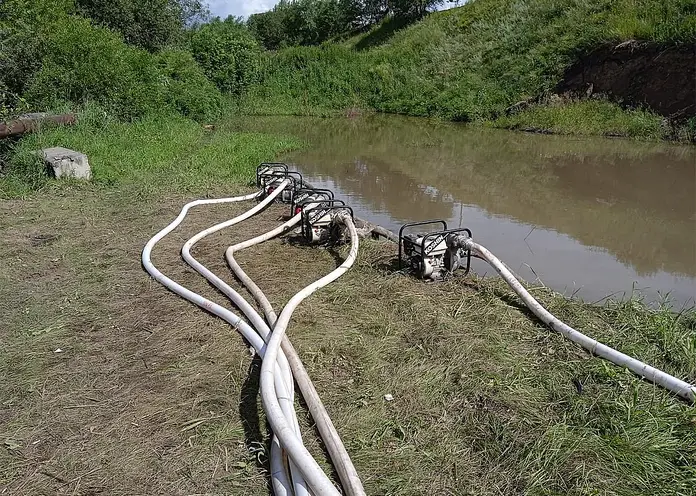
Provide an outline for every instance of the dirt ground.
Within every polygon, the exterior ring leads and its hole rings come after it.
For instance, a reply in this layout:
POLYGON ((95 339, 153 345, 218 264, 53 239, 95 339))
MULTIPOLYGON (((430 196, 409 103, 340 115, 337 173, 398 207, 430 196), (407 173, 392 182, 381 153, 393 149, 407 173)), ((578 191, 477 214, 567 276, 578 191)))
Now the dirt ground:
MULTIPOLYGON (((2 310, 0 337, 0 494, 147 495, 268 495, 268 433, 258 395, 259 362, 233 328, 162 288, 140 266, 140 253, 147 239, 172 220, 189 197, 171 196, 150 199, 123 195, 117 190, 74 189, 28 200, 13 200, 0 203, 0 306, 2 310)), ((693 410, 670 395, 584 354, 534 322, 500 285, 481 283, 475 276, 431 286, 392 271, 393 245, 365 241, 356 269, 301 305, 288 330, 371 494, 623 494, 638 494, 655 487, 689 490, 694 458, 693 410), (643 421, 652 423, 669 442, 654 445, 648 465, 635 454, 646 438, 643 421), (649 465, 671 469, 652 472, 649 465)), ((300 288, 334 268, 342 252, 304 246, 280 239, 240 254, 239 261, 278 308, 300 288)), ((183 225, 156 247, 152 261, 170 277, 224 305, 226 300, 180 260, 179 249, 189 236, 244 209, 241 205, 195 209, 183 225)), ((285 210, 278 205, 239 226, 205 239, 193 254, 232 284, 223 256, 225 246, 274 227, 285 210)), ((619 342, 632 332, 615 314, 571 304, 542 292, 542 300, 567 321, 619 342)), ((300 405, 299 414, 308 446, 330 471, 305 409, 300 405)), ((659 349, 646 348, 646 357, 668 367, 680 367, 677 355, 671 365, 659 349)))

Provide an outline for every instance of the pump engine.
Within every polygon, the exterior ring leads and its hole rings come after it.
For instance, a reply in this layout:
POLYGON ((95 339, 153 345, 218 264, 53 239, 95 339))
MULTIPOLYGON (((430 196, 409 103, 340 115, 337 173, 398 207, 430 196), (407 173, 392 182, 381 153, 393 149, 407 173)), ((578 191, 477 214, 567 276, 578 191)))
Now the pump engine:
POLYGON ((263 190, 265 196, 270 194, 285 180, 290 180, 290 185, 283 190, 277 199, 283 203, 291 203, 293 199, 295 190, 303 188, 304 184, 302 176, 299 172, 288 170, 288 166, 283 163, 262 163, 257 167, 256 176, 256 182, 258 187, 263 190))
POLYGON ((448 229, 446 221, 438 219, 404 224, 399 231, 399 254, 398 263, 401 270, 404 258, 408 261, 409 265, 419 278, 437 281, 458 269, 464 269, 464 276, 470 271, 471 251, 453 245, 447 241, 452 240, 457 236, 465 235, 471 237, 471 231, 467 228, 448 229), (426 232, 414 232, 404 233, 414 227, 436 225, 442 226, 441 230, 426 232))
POLYGON ((317 202, 314 200, 305 201, 306 206, 302 208, 301 231, 303 236, 307 242, 312 243, 322 242, 331 240, 336 241, 340 239, 342 234, 342 230, 339 224, 335 222, 336 217, 342 212, 347 213, 353 218, 353 210, 341 200, 330 199, 317 202))
POLYGON ((290 217, 301 213, 303 208, 315 201, 320 200, 334 200, 334 194, 331 190, 319 188, 310 188, 306 187, 294 190, 292 199, 290 203, 290 217))

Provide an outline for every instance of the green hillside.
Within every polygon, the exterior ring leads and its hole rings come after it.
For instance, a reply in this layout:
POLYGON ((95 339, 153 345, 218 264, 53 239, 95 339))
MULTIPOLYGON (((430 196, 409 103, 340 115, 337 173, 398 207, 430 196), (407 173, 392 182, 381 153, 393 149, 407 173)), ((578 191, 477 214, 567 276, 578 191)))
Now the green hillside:
MULTIPOLYGON (((603 47, 613 47, 633 39, 648 45, 683 50, 696 40, 696 3, 692 0, 566 0, 472 0, 461 7, 431 14, 421 21, 402 29, 395 29, 396 22, 389 20, 361 35, 312 47, 294 47, 268 53, 263 62, 261 78, 242 106, 251 113, 315 114, 328 113, 353 107, 419 116, 435 116, 458 121, 490 120, 502 116, 516 103, 530 101, 548 103, 543 97, 552 94, 568 69, 581 58, 603 47)), ((621 109, 595 103, 590 113, 598 108, 597 119, 606 120, 609 113, 614 127, 609 133, 656 137, 670 132, 659 115, 637 109, 621 109)), ((565 99, 560 106, 564 107, 563 121, 572 126, 574 113, 582 114, 586 122, 588 110, 585 104, 565 99)), ((498 125, 515 127, 525 123, 518 118, 499 120, 498 125)), ((531 109, 529 120, 540 119, 538 110, 531 109)), ((594 132, 602 126, 587 121, 594 132)), ((544 115, 547 128, 555 120, 544 115)))

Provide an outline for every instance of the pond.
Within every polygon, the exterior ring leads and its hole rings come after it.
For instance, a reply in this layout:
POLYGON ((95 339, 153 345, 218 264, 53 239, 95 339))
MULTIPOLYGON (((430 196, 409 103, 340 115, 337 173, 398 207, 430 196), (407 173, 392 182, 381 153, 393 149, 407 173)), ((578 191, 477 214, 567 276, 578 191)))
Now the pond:
MULTIPOLYGON (((439 218, 447 220, 450 227, 469 227, 476 240, 494 253, 520 276, 589 302, 623 298, 635 292, 652 304, 667 298, 675 309, 693 305, 696 294, 696 147, 615 139, 534 135, 414 118, 384 115, 369 115, 350 118, 260 117, 244 118, 234 124, 240 129, 295 135, 306 141, 308 146, 283 158, 315 185, 332 189, 355 209, 355 215, 396 231, 405 222, 439 218)), ((493 275, 491 268, 478 261, 473 268, 479 274, 493 275)))

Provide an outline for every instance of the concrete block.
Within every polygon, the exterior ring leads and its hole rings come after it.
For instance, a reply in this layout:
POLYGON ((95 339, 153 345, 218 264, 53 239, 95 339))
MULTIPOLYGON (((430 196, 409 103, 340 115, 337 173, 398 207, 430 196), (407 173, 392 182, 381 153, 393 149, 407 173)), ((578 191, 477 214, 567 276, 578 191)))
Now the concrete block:
POLYGON ((91 179, 91 169, 86 155, 79 152, 61 147, 54 147, 40 150, 39 153, 47 164, 52 168, 56 178, 62 178, 69 177, 88 180, 91 179))

